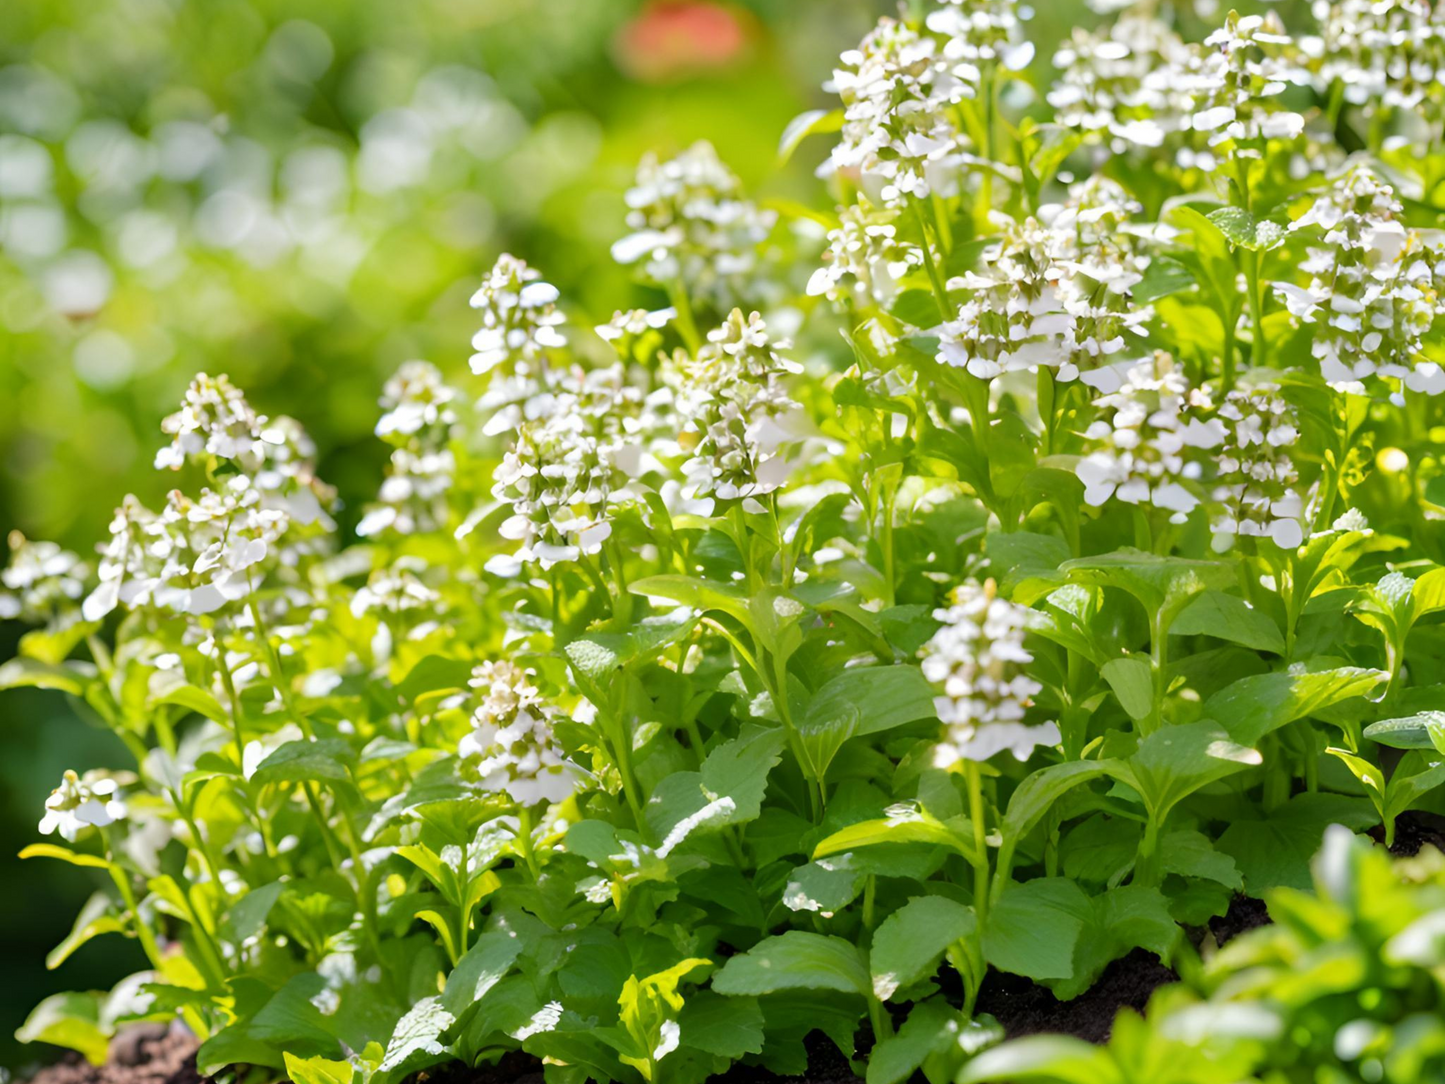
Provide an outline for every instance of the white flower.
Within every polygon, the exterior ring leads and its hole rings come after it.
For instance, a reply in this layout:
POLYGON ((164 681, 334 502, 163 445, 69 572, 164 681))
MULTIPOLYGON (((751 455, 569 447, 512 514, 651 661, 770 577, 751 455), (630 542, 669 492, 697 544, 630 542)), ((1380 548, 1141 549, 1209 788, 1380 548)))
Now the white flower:
POLYGON ((1075 466, 1075 472, 1085 487, 1085 502, 1097 508, 1113 498, 1132 504, 1150 504, 1171 511, 1171 522, 1182 523, 1200 500, 1185 483, 1200 478, 1201 463, 1187 456, 1190 449, 1211 449, 1224 439, 1224 425, 1216 419, 1206 421, 1198 416, 1212 405, 1204 389, 1192 389, 1183 374, 1175 370, 1172 359, 1162 354, 1127 369, 1121 388, 1095 401, 1101 416, 1084 432, 1095 448, 1075 466))
POLYGON ((1300 436, 1296 409, 1280 395, 1277 385, 1264 383, 1232 390, 1217 413, 1224 426, 1224 438, 1217 457, 1218 479, 1212 495, 1220 507, 1212 522, 1217 545, 1235 535, 1269 537, 1282 548, 1293 549, 1302 544, 1305 534, 1306 496, 1298 489, 1299 477, 1289 452, 1300 436))
POLYGON ((691 456, 681 467, 686 480, 679 494, 685 501, 753 499, 773 492, 785 482, 791 467, 783 446, 799 438, 798 405, 789 398, 782 380, 799 369, 777 353, 788 344, 770 341, 765 324, 757 313, 746 316, 734 309, 724 324, 709 334, 709 342, 695 359, 683 359, 676 399, 679 450, 691 456))
POLYGON ((505 375, 536 376, 537 370, 545 365, 545 351, 564 348, 567 344, 561 329, 566 317, 554 307, 559 293, 552 285, 541 280, 540 273, 518 258, 502 254, 471 299, 471 305, 482 313, 482 326, 474 335, 472 345, 475 352, 470 359, 472 371, 480 375, 499 370, 505 375))
POLYGON ((1155 15, 1128 11, 1108 27, 1093 31, 1075 28, 1070 39, 1054 54, 1053 65, 1062 75, 1046 97, 1056 111, 1058 122, 1108 142, 1113 149, 1120 152, 1131 146, 1158 147, 1180 124, 1173 90, 1149 79, 1151 73, 1184 63, 1188 51, 1178 35, 1155 15))
POLYGON ((380 403, 384 412, 376 427, 376 434, 395 446, 376 503, 368 507, 356 531, 367 538, 389 530, 402 536, 439 529, 448 521, 447 495, 455 482, 456 462, 450 444, 457 418, 453 405, 458 393, 443 382, 440 371, 428 362, 415 360, 405 363, 387 383, 380 403))
POLYGON ((75 554, 50 541, 29 541, 17 530, 8 535, 9 562, 0 575, 0 619, 16 618, 28 623, 45 625, 53 630, 70 625, 80 616, 80 602, 90 570, 75 554))
POLYGON ((178 469, 187 462, 205 456, 234 461, 241 470, 248 472, 260 464, 261 418, 253 411, 242 392, 234 386, 224 374, 214 377, 200 372, 186 390, 181 409, 163 420, 161 429, 172 437, 171 444, 157 453, 154 464, 158 468, 178 469))
POLYGON ((127 814, 127 806, 117 795, 118 781, 95 772, 88 772, 83 778, 72 770, 66 770, 60 784, 45 801, 45 813, 39 824, 39 832, 47 835, 58 831, 65 840, 73 843, 86 827, 106 827, 125 818, 127 814))
POLYGON ((1445 376, 1438 364, 1423 357, 1423 338, 1443 310, 1440 285, 1445 279, 1445 253, 1433 248, 1422 232, 1404 227, 1402 208, 1392 189, 1363 165, 1348 172, 1291 225, 1291 230, 1310 229, 1323 243, 1311 246, 1300 270, 1312 277, 1307 287, 1287 282, 1274 283, 1274 289, 1295 319, 1315 325, 1310 348, 1324 378, 1341 392, 1370 378, 1394 378, 1413 391, 1435 394, 1445 391, 1445 376))
POLYGON ((477 691, 478 703, 472 715, 473 730, 459 743, 458 754, 465 759, 477 758, 473 766, 486 790, 505 793, 517 804, 527 808, 543 802, 559 802, 571 795, 576 785, 576 773, 566 761, 553 735, 553 722, 562 717, 559 709, 547 702, 533 682, 531 673, 506 660, 484 662, 475 668, 468 684, 477 691))
POLYGON ((840 209, 840 227, 828 233, 829 246, 824 255, 825 265, 814 273, 807 286, 809 296, 824 295, 836 303, 847 301, 863 309, 874 306, 889 307, 899 291, 899 281, 923 264, 923 252, 918 246, 898 239, 899 211, 873 207, 865 201, 840 209))
POLYGON ((705 300, 720 310, 756 298, 759 287, 760 249, 778 219, 773 211, 764 211, 742 196, 740 180, 721 162, 711 144, 701 140, 669 161, 648 153, 639 164, 634 187, 627 192, 627 225, 633 232, 612 245, 612 256, 618 263, 638 266, 644 280, 664 288, 680 282, 694 300, 705 300))
POLYGON ((422 611, 429 615, 440 612, 441 595, 421 579, 419 573, 425 571, 427 563, 415 558, 400 558, 389 567, 378 569, 371 574, 366 585, 355 592, 350 603, 351 613, 358 617, 375 610, 390 615, 416 614, 422 611))
POLYGON ((1338 85, 1346 101, 1372 114, 1380 107, 1402 111, 1431 129, 1438 128, 1445 99, 1445 35, 1440 34, 1441 18, 1438 5, 1431 0, 1315 0, 1311 8, 1320 26, 1320 35, 1302 41, 1319 91, 1326 96, 1338 85))
POLYGON ((993 580, 980 584, 968 581, 954 590, 952 606, 933 612, 942 625, 922 650, 922 672, 940 691, 934 708, 947 729, 947 740, 935 752, 935 763, 943 768, 961 759, 984 760, 1006 748, 1019 760, 1025 760, 1036 745, 1056 745, 1061 738, 1054 722, 1032 725, 1024 723, 1025 713, 1042 686, 1026 674, 1025 667, 1034 660, 1023 641, 1032 621, 1031 611, 998 597, 993 580))

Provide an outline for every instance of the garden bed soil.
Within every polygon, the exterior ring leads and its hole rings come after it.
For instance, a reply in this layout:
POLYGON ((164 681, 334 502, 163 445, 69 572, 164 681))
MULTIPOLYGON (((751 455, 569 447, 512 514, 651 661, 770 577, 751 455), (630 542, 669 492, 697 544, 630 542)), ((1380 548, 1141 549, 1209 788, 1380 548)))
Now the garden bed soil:
MULTIPOLYGON (((1391 853, 1398 857, 1414 857, 1427 845, 1435 847, 1445 854, 1445 817, 1431 813, 1419 811, 1409 811, 1396 818, 1394 843, 1390 848, 1391 853)), ((1370 829, 1368 834, 1379 843, 1384 842, 1384 830, 1381 825, 1370 829)))
POLYGON ((30 1078, 30 1084, 200 1084, 205 1080, 196 1069, 195 1053, 198 1044, 193 1036, 182 1026, 138 1025, 122 1031, 110 1044, 109 1059, 102 1066, 94 1066, 75 1053, 69 1053, 58 1062, 40 1070, 30 1078))

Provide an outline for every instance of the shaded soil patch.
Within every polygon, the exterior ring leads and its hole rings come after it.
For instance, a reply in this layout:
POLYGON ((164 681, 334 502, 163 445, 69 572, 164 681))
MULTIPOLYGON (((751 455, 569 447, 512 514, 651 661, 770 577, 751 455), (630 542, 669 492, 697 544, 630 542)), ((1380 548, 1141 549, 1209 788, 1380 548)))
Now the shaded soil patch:
POLYGON ((76 1053, 69 1053, 56 1063, 41 1070, 30 1078, 30 1084, 201 1084, 205 1079, 197 1071, 195 1059, 197 1040, 182 1026, 140 1025, 125 1030, 111 1042, 109 1059, 103 1066, 93 1066, 76 1053))
POLYGON ((536 1057, 519 1051, 507 1053, 495 1066, 467 1067, 459 1061, 419 1075, 417 1084, 544 1084, 543 1064, 536 1057))
POLYGON ((1238 894, 1231 901, 1227 914, 1208 919, 1208 927, 1217 945, 1222 946, 1241 934, 1269 924, 1271 920, 1265 903, 1261 900, 1238 894))
MULTIPOLYGON (((1397 818, 1395 826, 1395 840, 1389 851, 1397 857, 1415 857, 1424 846, 1431 845, 1445 853, 1445 818, 1437 814, 1419 811, 1408 811, 1397 818)), ((1385 838, 1383 826, 1378 825, 1368 830, 1368 834, 1378 843, 1383 843, 1385 838)))
POLYGON ((996 1017, 1010 1038, 1047 1032, 1069 1034, 1090 1042, 1101 1043, 1108 1039, 1116 1013, 1121 1007, 1142 1011, 1156 987, 1178 980, 1178 976, 1153 954, 1139 948, 1109 965, 1094 986, 1077 998, 1061 1002, 1048 990, 1027 979, 990 970, 981 987, 977 1009, 996 1017))

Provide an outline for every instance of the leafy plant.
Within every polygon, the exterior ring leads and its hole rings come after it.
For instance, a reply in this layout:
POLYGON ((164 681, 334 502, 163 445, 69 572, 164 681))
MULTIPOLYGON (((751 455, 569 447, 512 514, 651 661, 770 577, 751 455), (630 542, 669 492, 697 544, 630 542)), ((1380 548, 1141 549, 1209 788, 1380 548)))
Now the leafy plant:
MULTIPOLYGON (((453 1059, 474 1065, 519 1049, 542 1059, 551 1082, 698 1083, 736 1063, 796 1074, 818 1029, 852 1059, 871 1031, 870 1083, 1094 1072, 1102 1079, 1236 1080, 1258 1051, 1247 1044, 1191 1061, 1189 1040, 1126 1021, 1107 1051, 1040 1043, 976 1057, 1002 1036, 978 1003, 990 967, 1077 997, 1115 960, 1141 947, 1190 974, 1196 961, 1184 930, 1224 912, 1235 893, 1299 887, 1328 824, 1360 829, 1440 801, 1442 553, 1434 526, 1441 258, 1430 235, 1438 150, 1411 161, 1390 132, 1410 121, 1388 97, 1344 110, 1334 68, 1268 17, 1230 15, 1201 42, 1136 12, 1060 51, 1058 84, 1039 98, 1022 7, 995 0, 883 21, 835 75, 842 111, 802 121, 784 141, 839 131, 828 174, 837 215, 753 202, 707 143, 641 166, 616 256, 667 309, 621 311, 592 334, 536 269, 504 254, 471 299, 481 318, 465 390, 426 362, 408 362, 385 387, 377 433, 392 449, 386 476, 350 538, 298 422, 259 417, 227 377, 197 376, 155 461, 178 483, 159 511, 126 497, 94 571, 56 546, 13 539, 5 607, 36 624, 0 681, 66 692, 121 738, 136 761, 126 773, 65 776, 40 827, 65 839, 26 850, 108 875, 55 959, 104 934, 136 937, 151 966, 110 992, 46 1001, 23 1032, 100 1058, 116 1026, 179 1015, 201 1040, 201 1071, 251 1065, 299 1080, 389 1083, 453 1059), (1120 47, 1141 65, 1120 96, 1079 109, 1120 47)), ((1359 852, 1332 840, 1324 866, 1359 852)))

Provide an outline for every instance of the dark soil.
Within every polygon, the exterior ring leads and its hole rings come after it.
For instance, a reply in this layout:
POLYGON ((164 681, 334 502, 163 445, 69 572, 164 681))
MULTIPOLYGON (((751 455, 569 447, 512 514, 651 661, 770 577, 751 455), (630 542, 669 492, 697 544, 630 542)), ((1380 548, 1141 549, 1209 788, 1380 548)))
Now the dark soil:
POLYGON ((1222 946, 1241 934, 1268 924, 1271 920, 1265 903, 1261 900, 1237 894, 1232 900, 1226 914, 1209 919, 1208 926, 1217 945, 1222 946))
POLYGON ((1051 992, 1028 979, 991 970, 981 986, 977 1011, 992 1014, 1002 1024, 1009 1039, 1040 1033, 1062 1033, 1100 1044, 1108 1039, 1117 1010, 1126 1006, 1142 1012, 1152 992, 1159 986, 1179 980, 1177 974, 1161 962, 1157 956, 1139 948, 1109 965, 1094 986, 1078 997, 1061 1003, 1051 992))
POLYGON ((69 1053, 58 1062, 37 1072, 30 1080, 30 1084, 201 1084, 205 1079, 197 1071, 195 1059, 197 1040, 182 1026, 139 1025, 125 1030, 111 1042, 109 1060, 103 1066, 92 1066, 77 1053, 69 1053))
POLYGON ((543 1064, 534 1056, 518 1051, 507 1053, 495 1066, 469 1067, 460 1062, 455 1062, 419 1076, 417 1084, 544 1084, 543 1064))
MULTIPOLYGON (((1445 853, 1445 817, 1431 813, 1419 811, 1408 811, 1396 819, 1394 844, 1390 848, 1391 853, 1398 857, 1415 857, 1424 846, 1431 845, 1445 853)), ((1384 826, 1376 826, 1367 833, 1379 843, 1384 843, 1384 826)))

